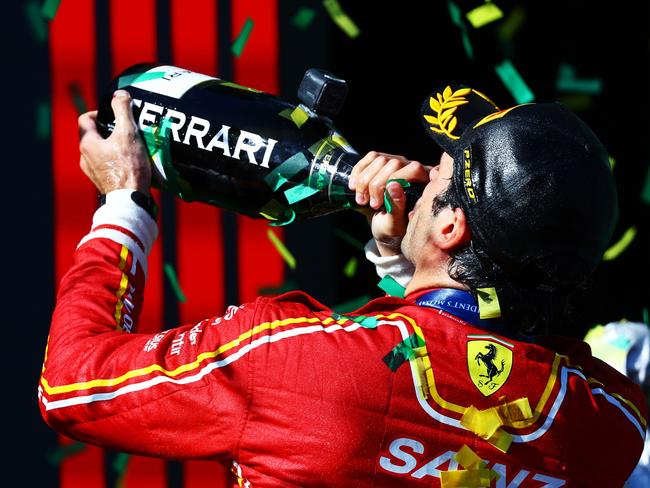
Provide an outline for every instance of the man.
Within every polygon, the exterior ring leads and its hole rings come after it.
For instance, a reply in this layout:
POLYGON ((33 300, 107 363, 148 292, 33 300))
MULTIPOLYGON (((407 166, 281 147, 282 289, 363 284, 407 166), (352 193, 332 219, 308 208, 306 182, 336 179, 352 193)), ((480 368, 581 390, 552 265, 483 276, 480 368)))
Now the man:
POLYGON ((370 204, 374 241, 366 251, 380 273, 406 285, 405 298, 387 297, 375 300, 344 317, 299 291, 230 308, 225 315, 153 335, 135 334, 146 272, 146 256, 157 234, 147 199, 151 176, 148 158, 131 113, 129 95, 118 90, 111 102, 116 116, 116 131, 105 141, 97 134, 94 112, 80 116, 82 168, 107 201, 94 215, 92 229, 76 250, 74 264, 60 285, 39 392, 43 417, 55 429, 79 440, 128 452, 179 459, 213 459, 232 465, 240 486, 621 486, 636 464, 643 445, 647 413, 638 387, 594 357, 584 343, 546 334, 565 322, 568 298, 595 267, 609 240, 617 214, 615 189, 604 149, 583 122, 557 104, 523 105, 500 112, 484 95, 467 87, 446 87, 425 100, 422 116, 426 130, 446 152, 433 168, 388 155, 369 153, 354 169, 350 184, 361 204, 370 204), (405 197, 400 183, 389 179, 429 182, 414 210, 404 217, 405 197), (381 211, 384 190, 392 197, 392 212, 381 211))

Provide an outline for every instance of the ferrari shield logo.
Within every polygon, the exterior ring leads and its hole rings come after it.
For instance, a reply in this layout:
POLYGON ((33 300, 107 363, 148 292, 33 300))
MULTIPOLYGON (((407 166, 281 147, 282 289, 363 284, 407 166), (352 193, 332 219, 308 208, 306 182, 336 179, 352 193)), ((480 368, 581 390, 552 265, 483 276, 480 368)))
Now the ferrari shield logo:
POLYGON ((507 380, 512 369, 513 357, 512 351, 514 345, 496 337, 483 335, 479 336, 469 335, 467 345, 467 361, 469 374, 472 381, 483 395, 488 396, 496 392, 507 380))

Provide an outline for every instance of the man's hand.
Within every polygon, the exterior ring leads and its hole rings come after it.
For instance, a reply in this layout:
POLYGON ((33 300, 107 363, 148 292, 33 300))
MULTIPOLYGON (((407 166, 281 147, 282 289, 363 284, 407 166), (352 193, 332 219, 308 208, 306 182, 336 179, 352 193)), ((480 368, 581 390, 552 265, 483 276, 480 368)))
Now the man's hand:
POLYGON ((131 96, 124 90, 118 90, 114 94, 111 104, 116 120, 115 127, 111 135, 105 140, 97 131, 96 123, 97 111, 88 112, 80 116, 78 121, 80 133, 80 168, 93 183, 101 194, 106 194, 114 190, 128 188, 148 193, 151 183, 151 172, 150 159, 146 148, 138 132, 137 126, 131 108, 131 96))
POLYGON ((373 236, 377 243, 381 256, 387 256, 399 254, 401 241, 406 231, 407 218, 405 214, 406 198, 403 189, 399 183, 393 181, 386 187, 386 182, 390 179, 405 179, 411 182, 428 182, 430 168, 416 161, 410 161, 401 156, 371 151, 354 166, 349 183, 349 188, 356 191, 356 202, 361 205, 368 204, 370 208, 362 211, 369 219, 373 236), (387 189, 393 203, 392 213, 388 213, 383 209, 384 189, 387 189))

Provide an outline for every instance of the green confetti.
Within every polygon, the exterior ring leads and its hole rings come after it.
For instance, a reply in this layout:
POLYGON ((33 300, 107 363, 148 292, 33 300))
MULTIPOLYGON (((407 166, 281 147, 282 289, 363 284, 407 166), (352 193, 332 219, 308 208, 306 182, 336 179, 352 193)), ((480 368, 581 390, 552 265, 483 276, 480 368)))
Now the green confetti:
POLYGON ((353 257, 349 259, 344 268, 344 275, 348 278, 352 278, 356 273, 358 265, 358 259, 355 257, 353 257))
POLYGON ((46 42, 48 35, 48 26, 42 14, 37 1, 33 0, 25 4, 25 11, 30 28, 35 39, 40 43, 46 42))
POLYGON ((495 66, 495 70, 504 84, 508 89, 515 100, 519 104, 528 103, 534 101, 535 97, 533 93, 523 79, 510 60, 506 59, 501 63, 495 66))
POLYGON ((474 28, 479 28, 485 25, 500 19, 503 17, 503 13, 498 6, 491 2, 488 2, 476 8, 467 13, 466 16, 474 28))
POLYGON ((172 265, 168 263, 164 263, 164 272, 168 279, 179 302, 184 303, 187 301, 178 281, 177 275, 172 265))
POLYGON ((282 110, 279 115, 291 121, 299 128, 310 118, 309 114, 300 106, 296 106, 294 109, 288 108, 282 110))
POLYGON ((377 286, 384 291, 390 296, 398 297, 399 298, 403 298, 405 293, 405 288, 395 281, 396 280, 389 275, 385 275, 382 279, 377 286))
POLYGON ((36 109, 36 133, 37 137, 41 140, 45 140, 50 138, 51 132, 51 107, 48 101, 39 103, 36 109))
POLYGON ((288 218, 274 222, 269 223, 270 226, 284 226, 288 225, 294 221, 296 217, 296 215, 295 210, 291 209, 288 210, 292 213, 291 214, 288 218))
POLYGON ((78 114, 80 115, 89 111, 86 103, 81 93, 80 87, 76 84, 69 84, 69 92, 72 98, 72 100, 78 114))
POLYGON ((271 229, 267 229, 267 236, 278 252, 282 257, 291 269, 296 269, 296 262, 295 258, 287 248, 283 242, 279 239, 271 229))
POLYGON ((237 57, 240 57, 247 42, 253 28, 254 24, 253 20, 249 16, 245 22, 239 34, 233 43, 231 49, 232 54, 237 57))
POLYGON ((462 21, 462 13, 459 7, 452 1, 448 1, 448 6, 449 12, 452 22, 461 30, 461 34, 463 46, 467 56, 470 61, 473 61, 474 57, 473 50, 469 37, 466 24, 462 21))
POLYGON ((642 189, 640 199, 641 197, 641 201, 648 205, 650 205, 650 167, 649 165, 647 171, 645 181, 642 189))
POLYGON ((298 11, 294 16, 291 21, 293 25, 299 29, 303 30, 307 28, 313 21, 316 15, 316 11, 312 8, 302 7, 298 11))
POLYGON ((129 459, 129 454, 123 453, 118 453, 115 458, 113 462, 113 469, 117 472, 118 476, 116 480, 115 487, 118 488, 124 488, 124 483, 126 471, 129 459))
POLYGON ((390 369, 394 372, 403 364, 416 356, 414 349, 425 345, 425 344, 421 337, 415 333, 398 344, 382 359, 390 369))
POLYGON ((299 152, 284 161, 276 167, 264 177, 264 181, 275 191, 284 183, 303 169, 307 168, 309 166, 309 162, 303 153, 299 152))
POLYGON ((390 179, 386 182, 386 186, 384 192, 384 205, 386 213, 392 213, 393 208, 392 205, 393 203, 387 188, 389 183, 396 182, 400 184, 403 188, 407 188, 411 186, 407 180, 403 179, 390 179))
POLYGON ((338 312, 341 313, 351 312, 356 310, 367 304, 371 299, 370 295, 366 294, 346 302, 336 305, 332 308, 338 312))
POLYGON ((649 312, 648 307, 644 307, 642 311, 643 318, 643 322, 647 325, 650 325, 649 316, 649 312))
POLYGON ((69 457, 79 453, 85 449, 86 445, 81 442, 76 442, 63 446, 61 446, 54 450, 50 452, 47 456, 48 463, 52 465, 58 465, 64 460, 69 457))
POLYGON ((41 14, 46 18, 50 20, 54 18, 56 14, 61 0, 46 0, 41 8, 41 14))
POLYGON ((588 110, 593 105, 593 101, 591 96, 583 93, 573 93, 571 94, 564 94, 559 97, 559 102, 564 105, 572 111, 577 112, 582 112, 588 110))
POLYGON ((498 37, 503 40, 511 40, 521 28, 526 19, 526 11, 520 6, 516 6, 504 20, 504 21, 500 23, 498 30, 498 37))
POLYGON ((634 225, 626 230, 622 237, 613 245, 608 249, 605 252, 602 259, 605 261, 610 261, 618 258, 621 253, 627 249, 632 242, 636 236, 637 230, 634 225))
POLYGON ((613 157, 609 156, 608 158, 610 166, 610 169, 613 170, 616 164, 616 160, 613 157))
POLYGON ((167 73, 164 71, 153 71, 155 72, 150 72, 134 74, 123 76, 118 79, 118 89, 135 84, 136 83, 152 80, 163 78, 167 73))
POLYGON ((360 241, 349 234, 340 229, 335 229, 335 235, 343 240, 353 247, 362 251, 364 251, 364 244, 360 241))
POLYGON ((378 325, 378 319, 375 317, 367 317, 362 315, 357 317, 353 318, 353 321, 359 323, 364 328, 375 329, 378 325))
POLYGON ((598 78, 577 78, 575 68, 566 63, 562 63, 558 68, 558 73, 556 81, 556 89, 560 92, 572 92, 593 95, 599 95, 602 91, 602 80, 598 78))
POLYGON ((305 199, 321 191, 317 188, 313 188, 307 185, 301 184, 296 186, 285 191, 284 194, 289 204, 292 205, 297 202, 305 199))
POLYGON ((351 38, 357 38, 360 34, 360 30, 353 21, 343 10, 337 0, 324 0, 323 4, 334 22, 351 38))

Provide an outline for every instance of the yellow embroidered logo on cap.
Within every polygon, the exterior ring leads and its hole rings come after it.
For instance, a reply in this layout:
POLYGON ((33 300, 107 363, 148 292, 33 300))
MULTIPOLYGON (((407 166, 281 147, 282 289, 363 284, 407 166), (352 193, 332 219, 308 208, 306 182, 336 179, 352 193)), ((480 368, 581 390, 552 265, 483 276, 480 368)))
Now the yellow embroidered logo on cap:
POLYGON ((458 122, 454 114, 459 107, 470 102, 464 97, 472 91, 470 88, 463 88, 452 92, 451 86, 447 86, 442 93, 436 93, 436 96, 431 96, 429 100, 430 107, 437 116, 428 115, 424 115, 425 120, 431 124, 430 129, 435 132, 443 134, 455 141, 460 137, 453 134, 457 126, 458 122))
POLYGON ((503 117, 513 110, 520 107, 527 105, 532 105, 529 103, 519 105, 500 111, 490 114, 483 118, 476 124, 473 127, 474 129, 484 124, 489 122, 503 117))
POLYGON ((469 335, 467 345, 467 362, 469 374, 472 381, 477 388, 483 395, 488 396, 499 390, 507 380, 512 369, 513 361, 513 357, 512 350, 515 345, 495 337, 487 335, 469 335))

